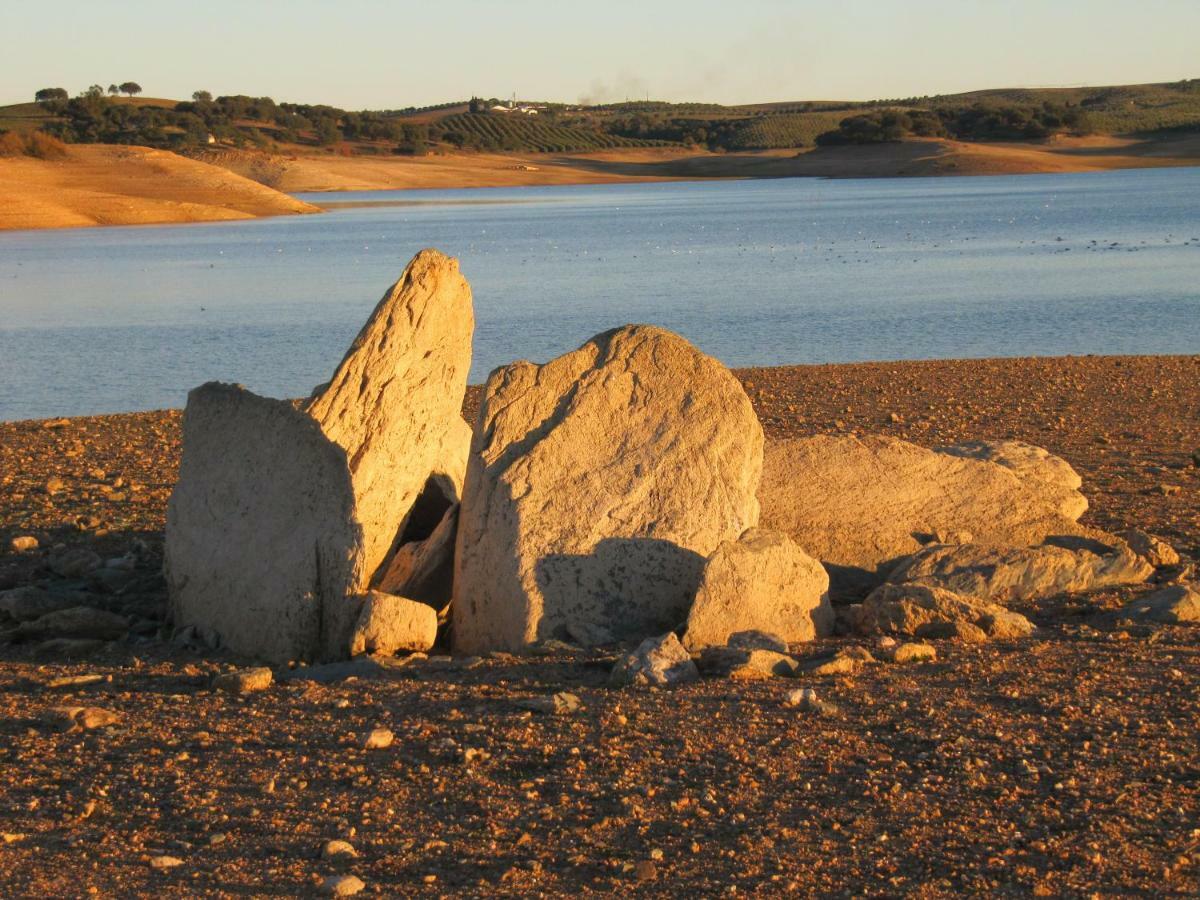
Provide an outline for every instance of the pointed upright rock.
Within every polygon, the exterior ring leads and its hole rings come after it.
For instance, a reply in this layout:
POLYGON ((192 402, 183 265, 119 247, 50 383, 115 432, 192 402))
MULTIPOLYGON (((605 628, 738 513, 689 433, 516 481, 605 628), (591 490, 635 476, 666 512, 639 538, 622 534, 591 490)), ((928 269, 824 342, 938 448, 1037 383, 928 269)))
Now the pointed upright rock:
POLYGON ((542 366, 522 361, 495 371, 487 383, 476 429, 459 516, 452 609, 454 642, 463 652, 522 648, 540 640, 591 630, 621 638, 659 634, 685 620, 706 558, 722 541, 733 540, 758 520, 756 493, 762 463, 763 433, 746 394, 728 369, 675 334, 650 326, 628 326, 601 334, 574 351, 542 366))
POLYGON ((375 309, 329 383, 302 405, 259 397, 239 387, 212 383, 192 391, 184 418, 184 449, 179 479, 169 504, 166 539, 166 573, 176 624, 215 633, 233 651, 275 662, 346 656, 364 597, 401 543, 426 539, 459 496, 471 433, 460 413, 469 368, 473 320, 470 290, 454 260, 427 249, 418 254, 375 309))

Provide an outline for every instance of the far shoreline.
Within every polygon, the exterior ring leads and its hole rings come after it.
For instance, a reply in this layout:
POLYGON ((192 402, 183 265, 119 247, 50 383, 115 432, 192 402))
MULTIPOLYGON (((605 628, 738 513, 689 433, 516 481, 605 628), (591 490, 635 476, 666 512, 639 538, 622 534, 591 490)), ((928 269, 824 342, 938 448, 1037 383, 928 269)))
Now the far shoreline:
POLYGON ((1200 167, 1200 134, 1162 138, 1109 137, 1059 138, 1039 143, 967 143, 943 139, 914 139, 895 143, 740 153, 722 153, 666 148, 613 150, 582 154, 518 154, 450 153, 416 157, 381 156, 283 155, 228 149, 199 151, 186 157, 166 151, 114 145, 72 145, 63 160, 0 159, 0 231, 99 226, 223 221, 320 212, 338 202, 316 205, 296 199, 299 194, 344 194, 348 192, 458 189, 813 177, 829 179, 892 178, 1085 173, 1131 168, 1200 167))

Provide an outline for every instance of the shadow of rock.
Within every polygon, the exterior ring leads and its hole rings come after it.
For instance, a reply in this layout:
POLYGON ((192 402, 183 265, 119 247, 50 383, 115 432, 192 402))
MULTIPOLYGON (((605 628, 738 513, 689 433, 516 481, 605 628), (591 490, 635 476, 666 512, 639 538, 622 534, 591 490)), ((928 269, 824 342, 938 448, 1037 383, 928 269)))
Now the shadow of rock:
POLYGON ((538 639, 571 639, 586 629, 606 632, 618 640, 667 631, 680 625, 686 618, 700 580, 704 556, 666 540, 647 538, 609 538, 601 540, 589 554, 548 554, 535 564, 536 581, 544 599, 543 615, 538 624, 538 639), (568 623, 575 634, 568 633, 568 623))

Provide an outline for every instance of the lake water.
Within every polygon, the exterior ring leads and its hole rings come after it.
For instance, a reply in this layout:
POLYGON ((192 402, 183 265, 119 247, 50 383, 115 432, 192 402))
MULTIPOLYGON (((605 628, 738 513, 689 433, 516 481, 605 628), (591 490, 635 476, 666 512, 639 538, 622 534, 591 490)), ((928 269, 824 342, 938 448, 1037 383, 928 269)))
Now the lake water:
POLYGON ((1200 352, 1200 168, 1086 174, 923 179, 783 180, 303 195, 314 202, 371 202, 321 215, 209 224, 0 233, 0 420, 183 406, 188 388, 212 379, 235 381, 273 397, 299 396, 327 378, 378 299, 417 249, 431 245, 458 257, 474 289, 477 318, 472 382, 482 381, 493 367, 520 358, 542 361, 575 347, 603 328, 644 321, 676 330, 731 366, 866 360, 1034 355, 1200 352))

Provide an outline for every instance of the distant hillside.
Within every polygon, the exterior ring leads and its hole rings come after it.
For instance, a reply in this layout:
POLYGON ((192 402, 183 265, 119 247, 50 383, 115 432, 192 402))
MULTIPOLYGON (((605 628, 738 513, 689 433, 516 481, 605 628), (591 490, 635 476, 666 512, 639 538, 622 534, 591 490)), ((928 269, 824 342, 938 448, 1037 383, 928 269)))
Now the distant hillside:
POLYGON ((980 90, 958 94, 865 101, 794 101, 738 105, 639 101, 591 106, 574 106, 550 102, 508 104, 493 98, 450 102, 421 108, 351 111, 323 105, 278 103, 271 98, 239 95, 212 97, 201 91, 191 101, 107 96, 95 87, 71 99, 61 90, 51 100, 0 107, 0 132, 43 130, 68 143, 126 144, 185 150, 212 145, 286 153, 319 151, 344 155, 423 155, 431 151, 466 150, 522 152, 569 152, 638 147, 688 146, 717 151, 751 151, 899 141, 912 137, 942 137, 971 142, 1040 140, 1055 135, 1150 135, 1159 133, 1200 131, 1200 78, 1171 83, 1080 88, 980 90))
POLYGON ((618 136, 596 127, 575 127, 519 113, 464 113, 437 120, 438 138, 458 146, 489 150, 549 152, 564 152, 631 147, 663 146, 669 142, 658 140, 645 140, 618 136))

